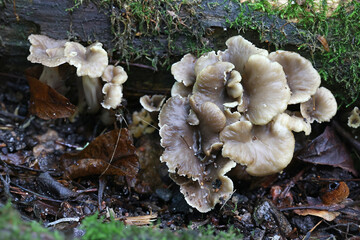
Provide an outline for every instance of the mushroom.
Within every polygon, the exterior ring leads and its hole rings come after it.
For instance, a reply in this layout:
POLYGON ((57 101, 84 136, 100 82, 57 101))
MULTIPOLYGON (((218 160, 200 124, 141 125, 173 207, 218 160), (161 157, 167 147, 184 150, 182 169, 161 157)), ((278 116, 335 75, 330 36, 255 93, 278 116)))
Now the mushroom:
POLYGON ((59 72, 58 66, 64 64, 67 60, 64 54, 64 46, 67 41, 65 40, 56 40, 48 37, 44 35, 31 34, 28 38, 31 44, 30 49, 30 54, 27 58, 30 62, 35 63, 39 63, 43 65, 43 70, 39 78, 41 82, 45 83, 57 91, 62 94, 66 93, 67 89, 65 85, 65 81, 59 72))
POLYGON ((348 126, 354 128, 358 128, 360 125, 360 112, 358 107, 354 107, 354 108, 351 112, 350 116, 348 118, 348 126))
POLYGON ((165 162, 169 169, 169 173, 176 173, 181 176, 184 176, 193 180, 200 180, 205 169, 205 164, 200 156, 201 152, 198 141, 199 137, 199 131, 196 126, 187 125, 187 118, 190 108, 188 99, 177 95, 167 100, 159 114, 159 122, 161 141, 161 146, 165 149, 160 159, 163 162, 165 162))
POLYGON ((250 42, 241 36, 235 36, 230 38, 225 42, 228 48, 228 49, 223 52, 219 52, 218 55, 221 57, 222 61, 230 62, 234 64, 235 65, 235 69, 241 73, 239 74, 243 74, 244 72, 245 63, 247 62, 250 56, 256 54, 264 56, 268 56, 268 51, 256 47, 250 42))
POLYGON ((233 192, 233 183, 231 179, 224 175, 237 165, 236 163, 220 156, 218 156, 214 163, 206 166, 205 174, 203 176, 201 180, 193 180, 183 177, 182 177, 177 174, 170 174, 170 176, 180 187, 180 192, 184 195, 185 199, 189 205, 195 208, 200 212, 204 213, 209 211, 214 208, 215 205, 220 202, 225 203, 231 196, 233 192))
POLYGON ((297 53, 285 51, 277 51, 272 53, 268 56, 271 61, 278 62, 282 66, 284 71, 286 75, 287 83, 289 85, 291 92, 291 96, 288 104, 295 104, 299 103, 304 102, 310 99, 311 95, 314 95, 316 91, 320 85, 321 81, 319 73, 314 69, 310 61, 301 56, 297 53))
POLYGON ((187 54, 178 62, 173 64, 171 68, 171 72, 175 79, 177 81, 184 84, 187 87, 192 85, 195 81, 195 74, 194 69, 195 65, 196 57, 191 54, 187 54))
POLYGON ((178 95, 182 97, 187 97, 190 93, 191 95, 192 90, 192 86, 186 87, 183 83, 179 82, 175 82, 172 87, 171 90, 171 95, 172 97, 178 95))
MULTIPOLYGON (((253 124, 260 125, 264 125, 268 123, 278 114, 284 112, 287 107, 291 93, 286 81, 286 77, 282 67, 279 63, 270 61, 267 57, 260 55, 251 55, 245 65, 244 71, 244 75, 242 80, 242 84, 244 88, 244 98, 248 98, 244 101, 249 104, 245 107, 247 117, 253 124)), ((242 111, 244 107, 243 105, 237 110, 242 111)))
POLYGON ((220 134, 220 138, 224 143, 222 151, 222 156, 229 158, 242 165, 247 166, 246 170, 250 175, 257 176, 263 176, 279 172, 289 164, 293 156, 295 144, 294 136, 291 130, 301 131, 302 130, 308 131, 306 128, 306 124, 302 124, 302 127, 295 126, 298 121, 291 123, 294 119, 285 113, 279 115, 267 125, 260 126, 254 125, 249 121, 238 121, 225 127, 220 134))
POLYGON ((151 96, 145 95, 140 98, 140 103, 144 109, 150 112, 159 112, 166 98, 166 96, 162 95, 155 95, 151 96))
POLYGON ((126 73, 122 67, 118 66, 108 65, 105 69, 101 77, 106 83, 103 87, 102 89, 102 93, 105 94, 104 99, 104 100, 101 104, 105 109, 109 109, 111 108, 115 109, 121 105, 123 94, 122 92, 123 88, 122 84, 126 81, 128 77, 126 73))
POLYGON ((336 114, 337 110, 337 104, 336 100, 331 91, 324 87, 320 87, 312 97, 306 102, 300 104, 300 109, 302 116, 308 120, 311 124, 315 120, 320 123, 325 121, 329 121, 336 114))
MULTIPOLYGON (((100 103, 102 99, 101 85, 99 77, 102 75, 105 69, 108 64, 108 58, 107 53, 102 47, 102 43, 96 43, 92 44, 86 48, 80 44, 75 42, 66 42, 65 45, 64 54, 67 58, 68 63, 76 67, 77 69, 77 76, 82 77, 82 82, 86 101, 88 105, 88 112, 94 113, 98 111, 100 107, 100 103)), ((113 94, 117 97, 121 96, 118 94, 113 94)))

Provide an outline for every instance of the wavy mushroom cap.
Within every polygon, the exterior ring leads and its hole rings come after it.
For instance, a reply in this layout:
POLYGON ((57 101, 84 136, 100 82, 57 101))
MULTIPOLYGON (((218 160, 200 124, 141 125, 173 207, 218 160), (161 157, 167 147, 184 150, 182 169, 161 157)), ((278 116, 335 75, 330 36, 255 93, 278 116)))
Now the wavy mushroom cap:
POLYGON ((165 95, 155 95, 151 96, 145 95, 140 98, 140 103, 144 109, 150 112, 156 112, 160 111, 161 107, 165 101, 166 97, 165 95))
POLYGON ((320 123, 325 121, 329 121, 336 114, 337 110, 337 104, 336 100, 331 91, 324 87, 320 87, 312 97, 306 102, 300 104, 300 110, 303 117, 307 119, 312 124, 314 120, 320 123))
POLYGON ((293 156, 295 141, 293 134, 288 128, 289 127, 283 125, 283 121, 277 121, 278 119, 275 120, 264 126, 258 126, 254 125, 249 121, 239 121, 225 127, 223 131, 220 134, 220 138, 224 143, 222 151, 222 156, 227 157, 242 165, 246 165, 246 170, 250 175, 257 176, 263 176, 277 173, 284 169, 290 162, 293 156))
POLYGON ((236 36, 229 38, 226 42, 226 44, 228 48, 227 50, 223 52, 219 52, 220 58, 221 56, 222 61, 225 61, 233 63, 235 65, 235 69, 241 73, 239 74, 243 74, 244 72, 245 65, 248 60, 250 56, 256 54, 264 56, 268 56, 268 51, 264 49, 258 48, 241 36, 236 36))
POLYGON ((185 176, 195 181, 200 179, 205 169, 205 164, 201 162, 200 158, 196 156, 199 154, 200 148, 197 141, 199 136, 197 128, 188 124, 187 119, 190 108, 188 98, 184 98, 179 96, 174 96, 165 103, 162 108, 159 115, 159 122, 161 141, 161 146, 165 149, 160 159, 163 162, 165 162, 169 169, 169 173, 176 173, 181 176, 185 176))
POLYGON ((348 118, 348 124, 346 124, 350 127, 354 128, 358 128, 360 125, 360 111, 358 107, 354 107, 354 108, 351 112, 349 117, 348 118))
POLYGON ((121 105, 121 101, 123 96, 122 89, 123 89, 122 85, 119 85, 111 83, 107 83, 103 86, 102 91, 102 93, 105 94, 104 99, 104 100, 101 104, 104 108, 108 109, 112 108, 115 109, 121 105))
POLYGON ((228 62, 217 62, 204 68, 198 75, 195 83, 193 89, 193 93, 190 99, 192 106, 192 108, 196 113, 204 102, 211 102, 216 104, 222 111, 223 105, 226 101, 225 97, 225 88, 228 76, 228 74, 234 69, 234 65, 228 62))
POLYGON ((193 181, 175 174, 170 174, 170 176, 180 187, 180 192, 184 195, 185 199, 190 206, 196 208, 198 211, 203 213, 208 212, 213 209, 216 204, 221 202, 225 203, 231 196, 233 192, 233 183, 231 179, 224 175, 237 165, 236 163, 220 156, 215 161, 216 163, 211 164, 206 167, 205 173, 202 180, 193 181))
POLYGON ((268 58, 261 55, 253 55, 249 57, 248 61, 245 65, 244 76, 242 83, 247 100, 244 101, 249 103, 246 107, 246 113, 248 118, 253 124, 260 125, 264 125, 268 123, 278 114, 284 112, 287 107, 291 93, 286 81, 286 77, 282 67, 279 63, 270 61, 268 58))
POLYGON ((202 70, 208 66, 220 61, 220 57, 213 51, 212 51, 205 54, 204 54, 196 60, 194 68, 195 76, 197 76, 202 70))
POLYGON ((125 83, 128 78, 128 76, 124 69, 120 66, 116 66, 116 67, 112 65, 108 65, 105 69, 101 77, 102 77, 102 80, 106 82, 110 82, 114 84, 118 84, 119 85, 125 83))
POLYGON ((282 66, 287 78, 287 82, 290 88, 291 92, 291 96, 288 104, 295 104, 299 103, 304 102, 310 99, 311 95, 315 94, 316 91, 320 85, 321 79, 319 74, 313 67, 310 61, 301 56, 297 53, 285 51, 277 51, 272 53, 268 56, 271 61, 278 62, 282 66))
POLYGON ((186 54, 180 61, 173 64, 171 68, 171 72, 175 79, 177 81, 184 84, 186 87, 190 86, 194 83, 196 78, 195 71, 194 72, 196 57, 191 54, 186 54))
POLYGON ((107 53, 102 47, 102 43, 96 43, 92 44, 85 48, 84 46, 78 43, 74 42, 66 42, 64 53, 68 60, 68 64, 75 66, 77 69, 77 76, 88 76, 92 78, 96 78, 101 76, 108 65, 108 58, 107 53))
POLYGON ((192 86, 186 87, 183 83, 179 82, 175 82, 172 87, 171 90, 171 95, 172 97, 178 95, 185 98, 189 96, 192 92, 192 86))
POLYGON ((31 34, 28 38, 31 44, 30 49, 30 54, 27 58, 30 62, 35 63, 39 63, 45 66, 50 67, 55 67, 65 63, 67 59, 64 55, 64 46, 67 41, 65 40, 56 40, 43 35, 31 34))

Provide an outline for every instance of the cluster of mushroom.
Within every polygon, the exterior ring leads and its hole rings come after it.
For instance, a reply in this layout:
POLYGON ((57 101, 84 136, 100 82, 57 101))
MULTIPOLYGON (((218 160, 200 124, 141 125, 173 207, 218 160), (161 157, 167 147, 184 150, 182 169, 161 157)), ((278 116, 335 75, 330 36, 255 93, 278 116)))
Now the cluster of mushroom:
POLYGON ((337 108, 336 100, 329 90, 320 86, 320 76, 308 60, 293 52, 277 51, 269 54, 266 50, 258 48, 239 35, 226 40, 227 49, 216 53, 212 51, 198 58, 190 54, 185 55, 181 60, 172 66, 171 71, 177 82, 173 86, 171 93, 172 97, 165 103, 159 115, 161 144, 165 149, 160 161, 166 162, 172 179, 178 184, 188 204, 202 212, 210 211, 217 203, 229 199, 233 192, 233 183, 225 174, 238 164, 246 167, 247 173, 254 176, 263 176, 279 172, 289 164, 294 153, 295 141, 292 131, 297 132, 303 131, 307 136, 311 131, 311 124, 314 120, 319 122, 328 121, 335 115, 337 108), (287 110, 289 105, 299 104, 299 111, 293 112, 287 110))
POLYGON ((32 34, 28 38, 31 44, 30 49, 30 54, 27 59, 33 63, 39 63, 44 66, 43 71, 39 79, 41 81, 63 94, 66 92, 65 81, 59 73, 58 67, 63 64, 67 63, 77 68, 77 76, 82 77, 82 84, 89 113, 96 113, 100 107, 100 103, 105 109, 116 108, 121 105, 122 95, 122 85, 127 79, 127 75, 123 68, 118 66, 109 65, 107 52, 102 48, 102 44, 97 42, 85 47, 79 43, 63 40, 56 40, 43 35, 32 34), (100 77, 107 83, 102 87, 100 77), (103 99, 102 93, 106 94, 102 103, 101 102, 103 99))

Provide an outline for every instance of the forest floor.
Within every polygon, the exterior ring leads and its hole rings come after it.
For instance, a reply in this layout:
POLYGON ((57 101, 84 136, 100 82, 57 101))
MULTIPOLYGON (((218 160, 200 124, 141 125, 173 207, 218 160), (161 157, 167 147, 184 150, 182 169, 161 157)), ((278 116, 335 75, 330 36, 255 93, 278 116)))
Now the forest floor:
MULTIPOLYGON (((178 239, 213 238, 278 239, 359 239, 360 211, 359 207, 360 195, 359 181, 356 177, 357 172, 353 165, 354 160, 359 165, 356 151, 347 142, 354 143, 355 139, 348 135, 337 134, 344 124, 334 121, 326 125, 315 125, 310 139, 297 134, 296 153, 292 162, 282 173, 261 178, 248 177, 244 179, 233 178, 234 174, 230 173, 235 184, 233 196, 207 213, 201 213, 187 205, 177 185, 168 177, 166 167, 158 162, 162 151, 157 131, 134 139, 133 143, 127 130, 118 131, 112 127, 104 126, 97 115, 81 115, 72 122, 66 119, 44 120, 29 114, 30 89, 25 77, 21 75, 1 74, 0 99, 0 199, 2 206, 11 201, 13 207, 17 209, 23 219, 39 221, 45 227, 59 231, 59 239, 81 237, 85 239, 98 239, 110 236, 117 238, 119 233, 108 233, 113 235, 100 235, 107 231, 115 231, 124 225, 146 225, 152 227, 147 229, 161 229, 163 235, 148 232, 139 236, 141 230, 131 230, 132 237, 124 235, 120 238, 137 239, 157 239, 161 237, 178 239), (112 163, 113 174, 102 174, 109 169, 96 162, 104 156, 93 157, 87 162, 86 156, 76 153, 89 143, 88 150, 103 141, 111 145, 114 138, 124 148, 139 156, 140 163, 133 162, 129 166, 122 162, 112 163), (91 220, 96 222, 97 214, 102 217, 97 227, 85 217, 95 215, 91 220), (120 225, 113 229, 99 226, 115 223, 120 225), (106 132, 112 136, 106 140, 98 138, 106 132), (141 172, 134 175, 139 167, 141 172)), ((23 228, 13 229, 14 220, 6 222, 0 220, 0 234, 13 240, 15 235, 26 239, 23 228)), ((131 114, 134 109, 125 109, 122 123, 118 123, 114 128, 127 128, 126 122, 131 124, 131 114)), ((36 236, 40 239, 58 239, 49 234, 36 236)), ((1 218, 9 216, 3 206, 1 218)), ((112 149, 101 149, 111 155, 112 149)), ((97 154, 95 150, 88 154, 97 154)))

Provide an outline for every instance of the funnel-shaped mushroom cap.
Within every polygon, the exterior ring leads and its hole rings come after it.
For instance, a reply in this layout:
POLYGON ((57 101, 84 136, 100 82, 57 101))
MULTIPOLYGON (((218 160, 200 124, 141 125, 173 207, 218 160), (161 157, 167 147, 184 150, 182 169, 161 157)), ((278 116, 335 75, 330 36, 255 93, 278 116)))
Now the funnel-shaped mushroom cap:
POLYGON ((194 181, 181 177, 176 174, 170 174, 170 176, 176 183, 180 185, 180 190, 183 194, 187 203, 191 206, 195 208, 200 212, 204 213, 209 211, 214 208, 217 203, 221 202, 225 203, 231 196, 233 192, 233 184, 232 180, 224 175, 237 165, 236 163, 227 159, 220 157, 218 157, 213 164, 208 165, 202 180, 194 181))
POLYGON ((320 123, 325 121, 329 121, 336 114, 337 110, 337 103, 333 95, 330 90, 329 90, 324 87, 320 87, 312 97, 306 102, 300 104, 300 110, 303 117, 307 119, 311 124, 315 120, 320 123))
POLYGON ((172 97, 178 95, 185 98, 189 96, 192 92, 192 86, 186 87, 183 83, 179 82, 175 82, 172 87, 171 90, 171 95, 172 97))
POLYGON ((277 114, 284 112, 287 107, 290 96, 291 93, 286 81, 286 77, 282 67, 278 62, 271 62, 268 58, 261 55, 252 55, 250 57, 245 65, 245 75, 242 81, 245 93, 248 99, 247 114, 248 119, 254 124, 259 125, 264 125, 271 121, 277 114))
POLYGON ((171 68, 171 72, 175 79, 177 81, 184 84, 186 87, 190 86, 194 83, 196 78, 194 69, 195 65, 196 57, 191 54, 187 54, 178 62, 173 64, 171 68))
POLYGON ((348 119, 348 126, 354 128, 358 128, 360 125, 360 111, 358 107, 354 107, 354 109, 352 110, 350 115, 348 119))
POLYGON ((234 65, 228 62, 217 62, 204 68, 198 75, 195 83, 193 89, 193 94, 190 98, 192 103, 192 109, 197 113, 202 104, 202 103, 209 102, 215 103, 222 111, 223 107, 223 103, 225 102, 225 87, 228 75, 234 67, 234 65))
POLYGON ((226 118, 222 110, 215 104, 211 102, 204 102, 201 106, 195 113, 199 121, 199 125, 201 136, 201 145, 202 149, 206 156, 209 156, 215 151, 222 147, 222 143, 219 138, 219 133, 225 126, 226 122, 226 118))
POLYGON ((114 109, 120 106, 123 95, 122 90, 122 85, 120 85, 109 83, 107 83, 103 86, 102 93, 105 94, 104 100, 101 104, 104 108, 108 109, 112 108, 114 109))
POLYGON ((195 76, 197 76, 201 71, 202 70, 206 67, 220 61, 220 57, 215 54, 214 50, 203 55, 196 60, 194 69, 195 73, 195 76))
POLYGON ((220 138, 224 143, 222 151, 222 155, 231 159, 240 164, 247 166, 246 170, 250 175, 257 176, 263 176, 279 172, 289 164, 293 156, 295 141, 293 134, 288 128, 289 127, 283 125, 283 121, 277 121, 277 118, 266 126, 255 126, 249 121, 239 121, 225 127, 223 131, 220 134, 220 138))
POLYGON ((310 61, 301 56, 297 53, 285 51, 277 51, 270 54, 269 57, 270 60, 277 62, 282 66, 287 78, 287 82, 290 88, 291 92, 291 97, 288 104, 295 104, 299 103, 304 102, 310 99, 311 95, 315 94, 315 93, 321 82, 320 76, 316 70, 313 67, 310 61))
POLYGON ((264 49, 261 49, 256 47, 250 42, 245 39, 241 36, 235 36, 230 38, 226 41, 226 44, 228 48, 225 52, 219 52, 220 58, 221 56, 222 61, 225 61, 233 63, 235 65, 235 69, 240 72, 240 75, 244 73, 245 62, 246 63, 251 55, 258 54, 264 56, 268 56, 268 52, 264 49))
POLYGON ((116 67, 112 65, 108 65, 105 69, 101 77, 102 77, 102 80, 106 82, 111 82, 111 83, 119 85, 125 83, 128 78, 128 76, 127 74, 121 66, 116 66, 116 67))
POLYGON ((166 96, 162 95, 155 95, 151 96, 145 95, 140 98, 140 103, 144 109, 150 112, 156 112, 160 111, 161 107, 163 104, 166 98, 166 96))
POLYGON ((159 121, 161 141, 161 146, 165 148, 164 152, 160 160, 166 163, 171 173, 176 173, 181 176, 185 176, 194 180, 199 180, 203 174, 205 166, 200 160, 197 155, 200 150, 198 146, 196 140, 198 137, 198 131, 196 127, 187 124, 187 119, 190 108, 187 98, 183 98, 179 96, 174 96, 168 100, 163 106, 159 116, 159 121))
POLYGON ((65 48, 64 52, 69 64, 75 66, 77 69, 77 76, 88 76, 92 78, 96 78, 101 76, 105 69, 108 64, 108 58, 107 53, 102 47, 102 43, 96 43, 92 44, 86 48, 80 44, 75 42, 68 42, 65 44, 65 48))
POLYGON ((60 65, 68 61, 64 55, 64 46, 67 40, 55 40, 43 35, 39 35, 31 34, 28 38, 31 44, 30 49, 30 54, 27 59, 33 63, 39 63, 45 66, 50 67, 55 67, 60 65))

